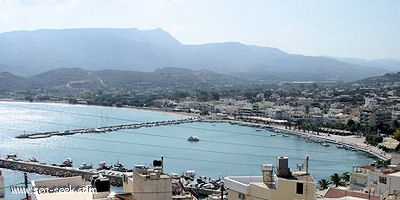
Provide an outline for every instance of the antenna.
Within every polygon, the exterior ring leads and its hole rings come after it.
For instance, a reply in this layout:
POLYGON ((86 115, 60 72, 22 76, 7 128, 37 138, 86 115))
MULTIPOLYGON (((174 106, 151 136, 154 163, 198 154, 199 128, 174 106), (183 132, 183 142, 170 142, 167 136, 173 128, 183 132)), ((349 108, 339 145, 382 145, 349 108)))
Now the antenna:
POLYGON ((304 169, 304 164, 298 165, 300 164, 295 164, 297 165, 297 169, 300 171, 302 171, 303 167, 304 169))
POLYGON ((306 155, 306 173, 308 176, 309 172, 308 174, 309 162, 309 155, 306 155))

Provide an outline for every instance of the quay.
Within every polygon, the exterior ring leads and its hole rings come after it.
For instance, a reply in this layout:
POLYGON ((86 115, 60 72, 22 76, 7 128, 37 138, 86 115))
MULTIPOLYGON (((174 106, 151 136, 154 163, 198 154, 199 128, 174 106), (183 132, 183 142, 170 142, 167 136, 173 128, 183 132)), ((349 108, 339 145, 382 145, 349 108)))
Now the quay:
MULTIPOLYGON (((8 169, 21 171, 31 173, 61 177, 65 177, 80 176, 87 180, 91 180, 93 175, 101 173, 96 170, 81 170, 76 168, 68 167, 62 167, 54 165, 44 163, 25 161, 18 159, 14 159, 0 158, 0 168, 4 168, 8 169)), ((103 174, 103 176, 110 178, 110 184, 114 186, 122 186, 122 175, 117 174, 115 175, 103 174)))
POLYGON ((341 141, 336 139, 328 138, 320 135, 298 131, 282 128, 277 125, 262 123, 248 122, 236 120, 221 120, 203 119, 202 122, 217 123, 229 123, 233 125, 246 126, 251 127, 268 130, 269 131, 301 137, 307 140, 311 140, 317 142, 324 142, 333 144, 337 145, 341 145, 346 148, 358 151, 361 151, 373 156, 381 160, 386 161, 391 159, 389 156, 375 150, 358 145, 353 143, 341 141))
POLYGON ((95 128, 74 129, 72 130, 55 131, 38 133, 28 134, 24 134, 17 136, 16 137, 16 138, 25 139, 32 139, 47 138, 53 136, 60 136, 71 135, 79 133, 81 134, 88 133, 101 133, 121 130, 126 129, 135 129, 145 127, 163 126, 168 125, 187 123, 191 123, 196 122, 201 120, 201 118, 199 117, 191 117, 193 118, 189 118, 174 120, 163 121, 151 122, 136 123, 120 125, 107 126, 95 128))

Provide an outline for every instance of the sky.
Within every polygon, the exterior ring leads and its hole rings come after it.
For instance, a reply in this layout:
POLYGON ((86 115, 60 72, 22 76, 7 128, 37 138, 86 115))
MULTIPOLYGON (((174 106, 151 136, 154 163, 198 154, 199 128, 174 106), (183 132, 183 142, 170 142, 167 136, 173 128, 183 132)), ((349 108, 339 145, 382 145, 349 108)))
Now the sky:
POLYGON ((365 59, 388 58, 400 60, 400 0, 395 0, 0 0, 0 33, 21 30, 84 28, 137 28, 141 30, 160 28, 168 32, 179 41, 184 44, 199 44, 221 42, 239 42, 243 44, 274 47, 289 53, 316 56, 356 57, 365 59))

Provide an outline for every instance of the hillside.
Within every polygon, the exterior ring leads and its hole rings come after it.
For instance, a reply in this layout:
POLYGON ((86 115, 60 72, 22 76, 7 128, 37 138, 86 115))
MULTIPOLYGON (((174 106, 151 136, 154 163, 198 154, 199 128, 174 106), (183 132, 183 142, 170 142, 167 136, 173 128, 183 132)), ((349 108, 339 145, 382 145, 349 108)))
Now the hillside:
POLYGON ((367 78, 356 82, 369 85, 380 85, 389 84, 393 85, 396 83, 400 83, 400 72, 396 72, 398 73, 389 73, 382 76, 379 76, 367 78))
POLYGON ((0 72, 0 90, 5 91, 15 91, 24 90, 37 89, 41 88, 41 84, 33 80, 31 80, 27 78, 16 76, 10 73, 6 72, 2 72, 1 74, 0 72))
POLYGON ((64 30, 46 30, 9 32, 0 34, 0 71, 10 72, 17 75, 26 76, 42 73, 53 69, 77 67, 87 70, 97 71, 102 70, 117 70, 151 72, 159 68, 171 67, 195 70, 206 70, 253 80, 259 80, 268 82, 298 80, 323 80, 350 81, 380 75, 391 71, 383 68, 348 63, 331 58, 296 55, 289 54, 275 48, 251 46, 233 42, 196 45, 184 45, 180 43, 168 33, 160 29, 142 31, 137 29, 68 29, 64 30))
POLYGON ((227 75, 219 74, 204 70, 198 71, 194 71, 186 69, 176 68, 162 68, 152 72, 140 72, 132 71, 110 70, 90 71, 77 68, 60 68, 26 78, 16 76, 9 73, 0 73, 0 90, 14 91, 23 90, 43 89, 52 90, 67 90, 74 91, 78 90, 95 91, 101 89, 113 91, 121 91, 125 90, 129 91, 136 90, 158 90, 175 88, 204 88, 232 86, 251 83, 227 75))

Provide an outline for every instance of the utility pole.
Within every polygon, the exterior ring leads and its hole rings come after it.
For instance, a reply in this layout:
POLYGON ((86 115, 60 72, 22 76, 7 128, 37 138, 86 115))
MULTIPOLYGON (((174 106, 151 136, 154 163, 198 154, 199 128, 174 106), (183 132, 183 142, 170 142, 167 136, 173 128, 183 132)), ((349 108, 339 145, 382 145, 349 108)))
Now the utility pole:
POLYGON ((222 183, 221 188, 221 200, 223 200, 224 190, 224 185, 222 183))
POLYGON ((28 177, 26 172, 24 172, 25 187, 26 199, 27 200, 29 200, 28 187, 28 177))

